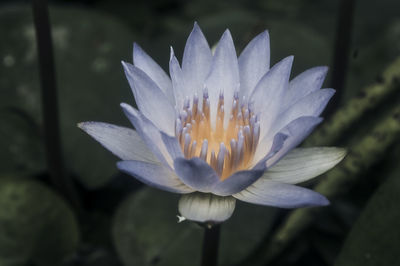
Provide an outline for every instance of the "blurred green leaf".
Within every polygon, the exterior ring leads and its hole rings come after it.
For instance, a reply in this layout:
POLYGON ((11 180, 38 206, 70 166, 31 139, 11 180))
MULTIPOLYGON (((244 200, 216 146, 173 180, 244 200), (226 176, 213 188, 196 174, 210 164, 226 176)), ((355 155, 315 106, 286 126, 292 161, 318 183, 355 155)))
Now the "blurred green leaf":
MULTIPOLYGON (((124 76, 120 62, 122 59, 131 62, 132 46, 134 39, 131 32, 121 23, 110 16, 85 9, 66 7, 52 7, 50 10, 56 67, 60 114, 61 136, 63 141, 64 155, 69 167, 78 177, 83 184, 91 188, 98 187, 106 183, 115 172, 114 157, 97 143, 76 127, 76 123, 89 120, 110 122, 118 124, 128 124, 121 111, 119 105, 123 101, 133 104, 134 100, 124 76)), ((3 66, 0 81, 0 109, 11 108, 18 108, 30 116, 38 128, 42 125, 41 117, 40 94, 35 36, 31 11, 29 6, 16 6, 0 9, 0 27, 3 40, 0 45, 3 66)), ((20 130, 19 121, 10 121, 10 125, 1 131, 1 135, 11 135, 18 131, 25 139, 23 144, 14 141, 18 154, 12 154, 8 148, 0 150, 1 158, 6 157, 12 160, 11 166, 16 165, 31 164, 35 161, 22 161, 26 156, 20 155, 33 153, 32 148, 24 143, 34 142, 37 136, 28 129, 20 130)), ((8 145, 8 139, 2 139, 0 147, 8 145)), ((29 167, 35 170, 39 167, 29 167)))
POLYGON ((77 246, 79 239, 79 231, 77 222, 72 211, 62 198, 46 187, 38 182, 21 179, 2 178, 0 181, 0 265, 4 266, 19 265, 24 265, 29 261, 33 261, 36 265, 51 266, 58 265, 67 256, 74 252, 77 246))
POLYGON ((44 150, 41 144, 41 138, 38 129, 30 116, 22 110, 15 108, 4 109, 0 110, 0 120, 2 124, 0 128, 0 155, 0 161, 8 163, 0 163, 0 173, 9 173, 13 175, 23 175, 31 173, 36 173, 42 171, 45 167, 44 150))
POLYGON ((336 266, 355 266, 392 265, 400 265, 400 257, 398 251, 400 244, 400 226, 399 228, 400 214, 399 210, 400 202, 400 182, 399 175, 400 171, 399 167, 394 173, 375 193, 368 203, 351 230, 335 265, 336 266))
MULTIPOLYGON (((200 263, 203 229, 199 226, 191 222, 177 223, 176 215, 178 214, 177 206, 179 195, 157 191, 148 188, 144 188, 128 197, 118 209, 114 218, 113 229, 113 237, 115 246, 122 261, 126 266, 137 265, 174 265, 196 265, 200 263)), ((237 207, 231 219, 222 224, 219 260, 221 265, 231 265, 240 261, 258 244, 270 228, 275 215, 275 209, 237 202, 237 207)))

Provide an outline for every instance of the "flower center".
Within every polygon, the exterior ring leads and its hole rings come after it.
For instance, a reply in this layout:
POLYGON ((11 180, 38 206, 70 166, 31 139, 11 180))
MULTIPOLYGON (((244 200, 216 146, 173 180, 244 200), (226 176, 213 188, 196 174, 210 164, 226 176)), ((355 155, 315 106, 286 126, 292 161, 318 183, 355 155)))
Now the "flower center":
POLYGON ((199 99, 197 95, 194 96, 191 103, 189 98, 185 99, 183 109, 176 120, 175 133, 178 139, 185 158, 199 157, 205 161, 215 170, 222 180, 226 179, 234 172, 248 168, 251 162, 259 140, 260 130, 260 125, 258 118, 246 104, 239 104, 238 93, 234 94, 229 120, 224 127, 224 95, 220 94, 217 105, 216 120, 216 124, 212 128, 210 117, 210 101, 207 92, 204 92, 201 107, 200 109, 199 99))

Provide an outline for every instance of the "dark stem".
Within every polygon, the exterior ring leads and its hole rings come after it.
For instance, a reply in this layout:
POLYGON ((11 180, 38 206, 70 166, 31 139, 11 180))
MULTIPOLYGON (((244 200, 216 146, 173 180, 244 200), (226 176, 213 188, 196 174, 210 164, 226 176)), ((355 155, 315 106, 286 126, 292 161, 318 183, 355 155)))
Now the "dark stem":
POLYGON ((327 115, 332 114, 334 110, 339 104, 342 97, 345 85, 349 61, 349 56, 351 44, 351 37, 355 5, 355 0, 340 0, 338 18, 335 36, 335 42, 333 58, 332 76, 331 83, 331 87, 336 90, 335 101, 328 105, 326 113, 327 115))
POLYGON ((52 42, 47 1, 45 0, 33 0, 32 4, 34 23, 36 35, 38 54, 38 58, 41 86, 42 107, 44 126, 44 138, 47 163, 51 181, 55 188, 76 207, 80 206, 76 192, 71 179, 64 173, 64 167, 62 159, 62 155, 58 117, 59 117, 58 110, 57 90, 56 85, 52 42))
POLYGON ((201 266, 217 266, 218 258, 218 250, 220 234, 220 225, 214 225, 211 227, 205 227, 203 242, 201 266))

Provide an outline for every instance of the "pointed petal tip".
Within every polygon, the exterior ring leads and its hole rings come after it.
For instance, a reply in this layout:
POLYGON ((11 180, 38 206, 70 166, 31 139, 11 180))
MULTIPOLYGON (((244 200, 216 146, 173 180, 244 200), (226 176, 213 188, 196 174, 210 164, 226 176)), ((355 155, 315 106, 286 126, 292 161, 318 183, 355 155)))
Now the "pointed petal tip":
POLYGON ((83 130, 84 130, 84 127, 86 122, 79 122, 78 124, 77 122, 77 127, 83 130))

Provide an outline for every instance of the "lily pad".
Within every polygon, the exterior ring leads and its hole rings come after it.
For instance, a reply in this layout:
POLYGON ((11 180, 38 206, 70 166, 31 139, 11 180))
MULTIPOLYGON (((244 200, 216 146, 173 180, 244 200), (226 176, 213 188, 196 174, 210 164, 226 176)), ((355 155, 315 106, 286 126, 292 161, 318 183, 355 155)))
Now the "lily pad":
POLYGON ((399 226, 400 216, 399 208, 400 204, 400 186, 399 171, 385 182, 375 193, 366 206, 350 232, 335 265, 336 266, 360 266, 387 265, 400 265, 400 257, 398 251, 400 244, 400 230, 399 226))
POLYGON ((73 212, 63 199, 45 186, 35 181, 21 179, 1 178, 0 184, 0 265, 24 265, 28 262, 31 261, 40 266, 57 265, 66 257, 75 251, 79 240, 79 232, 78 225, 73 212))
MULTIPOLYGON (((144 188, 128 197, 119 207, 114 218, 113 227, 113 239, 117 252, 125 266, 142 265, 199 265, 202 245, 203 228, 192 222, 177 223, 177 206, 179 195, 144 188)), ((237 202, 237 207, 232 217, 226 222, 222 224, 219 259, 219 265, 231 265, 240 261, 259 243, 270 227, 275 215, 274 209, 237 202)))
MULTIPOLYGON (((133 104, 134 100, 124 76, 120 61, 124 60, 131 61, 133 34, 119 21, 105 14, 81 8, 61 7, 50 7, 50 14, 56 66, 60 119, 61 137, 63 141, 64 155, 68 166, 76 175, 85 186, 92 188, 98 187, 106 183, 116 171, 114 163, 115 159, 97 143, 77 128, 76 123, 84 121, 104 121, 128 125, 119 106, 120 102, 127 102, 133 104)), ((35 36, 32 14, 30 6, 15 6, 2 9, 0 13, 0 28, 3 35, 3 40, 0 44, 2 68, 2 74, 0 78, 0 108, 18 108, 30 116, 36 126, 40 128, 42 124, 41 113, 41 104, 35 36)), ((11 156, 9 150, 0 150, 1 156, 17 160, 18 158, 11 156)), ((26 146, 20 146, 20 153, 32 153, 31 147, 26 146)), ((33 141, 31 131, 27 131, 25 142, 33 141)), ((9 126, 4 134, 14 134, 13 126, 9 126)), ((13 165, 22 162, 13 162, 13 165)))

